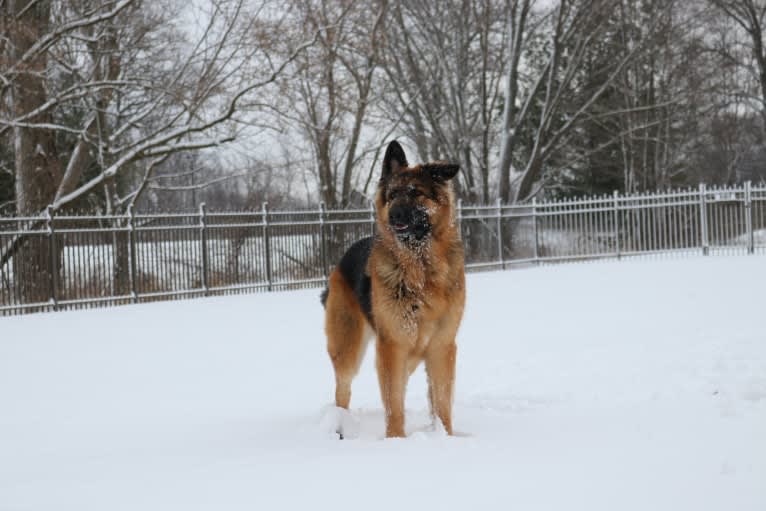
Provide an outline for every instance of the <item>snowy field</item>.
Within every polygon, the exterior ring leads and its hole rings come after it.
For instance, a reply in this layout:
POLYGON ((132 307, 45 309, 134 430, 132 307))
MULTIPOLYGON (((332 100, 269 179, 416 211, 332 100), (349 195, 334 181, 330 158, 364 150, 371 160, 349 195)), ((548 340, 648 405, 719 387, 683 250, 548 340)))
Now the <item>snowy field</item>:
POLYGON ((392 509, 647 510, 766 510, 766 321, 764 313, 765 256, 575 264, 469 276, 467 310, 459 338, 458 376, 454 420, 459 436, 449 437, 430 425, 422 369, 411 378, 407 400, 407 439, 386 440, 371 350, 353 389, 351 419, 359 434, 340 442, 328 430, 334 376, 324 348, 319 290, 218 298, 0 319, 0 510, 346 510, 392 509))

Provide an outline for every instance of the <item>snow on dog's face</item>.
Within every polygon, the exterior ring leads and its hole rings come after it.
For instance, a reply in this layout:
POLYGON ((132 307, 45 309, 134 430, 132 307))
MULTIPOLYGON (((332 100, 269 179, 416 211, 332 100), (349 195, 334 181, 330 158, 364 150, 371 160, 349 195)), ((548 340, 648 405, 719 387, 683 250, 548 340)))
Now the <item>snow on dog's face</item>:
POLYGON ((422 246, 432 237, 438 237, 441 229, 453 221, 451 214, 454 197, 450 181, 458 172, 460 166, 443 162, 434 162, 409 166, 402 147, 395 140, 389 144, 384 158, 381 178, 379 182, 376 201, 378 227, 381 235, 392 238, 409 248, 416 248, 422 246))

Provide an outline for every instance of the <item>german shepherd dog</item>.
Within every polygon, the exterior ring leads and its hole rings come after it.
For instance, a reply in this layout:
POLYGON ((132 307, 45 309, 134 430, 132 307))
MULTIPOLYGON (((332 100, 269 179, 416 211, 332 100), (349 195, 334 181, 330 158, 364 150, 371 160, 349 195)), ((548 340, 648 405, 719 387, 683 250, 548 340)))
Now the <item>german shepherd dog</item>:
POLYGON ((465 297, 464 253, 455 217, 455 199, 450 181, 460 169, 457 165, 439 162, 409 166, 404 151, 397 141, 388 145, 376 194, 376 232, 374 237, 362 239, 350 247, 329 277, 328 287, 321 296, 325 308, 325 326, 328 352, 334 368, 336 381, 335 406, 348 409, 350 400, 352 380, 358 372, 369 338, 376 336, 376 363, 381 394, 385 412, 387 437, 404 437, 404 402, 407 380, 420 363, 425 360, 431 416, 439 419, 448 434, 453 433, 451 416, 456 364, 456 335, 463 313, 465 297))

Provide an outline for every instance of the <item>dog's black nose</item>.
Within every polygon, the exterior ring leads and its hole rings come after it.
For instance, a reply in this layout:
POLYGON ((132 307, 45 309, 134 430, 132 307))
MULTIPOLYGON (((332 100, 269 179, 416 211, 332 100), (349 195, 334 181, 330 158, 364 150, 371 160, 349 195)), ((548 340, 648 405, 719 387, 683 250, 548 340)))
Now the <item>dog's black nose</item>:
POLYGON ((421 240, 430 233, 430 225, 428 219, 428 215, 424 209, 410 204, 394 204, 389 211, 389 224, 393 230, 400 239, 415 240, 421 240))
POLYGON ((389 210, 389 223, 395 230, 400 231, 406 230, 410 224, 410 209, 402 205, 396 205, 389 210))

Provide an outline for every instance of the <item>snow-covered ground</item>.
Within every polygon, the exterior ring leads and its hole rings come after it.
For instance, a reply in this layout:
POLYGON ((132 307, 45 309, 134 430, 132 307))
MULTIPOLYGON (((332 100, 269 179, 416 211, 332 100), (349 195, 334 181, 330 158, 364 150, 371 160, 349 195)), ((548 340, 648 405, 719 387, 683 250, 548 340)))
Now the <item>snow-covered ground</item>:
POLYGON ((766 322, 763 309, 766 256, 613 262, 589 263, 470 275, 467 309, 460 335, 455 423, 459 436, 447 437, 429 423, 422 370, 411 379, 407 401, 407 439, 383 440, 383 419, 371 351, 353 388, 352 417, 359 429, 355 438, 339 441, 327 429, 334 378, 325 351, 318 290, 220 298, 0 319, 0 510, 156 510, 355 509, 754 510, 766 510, 766 322))

